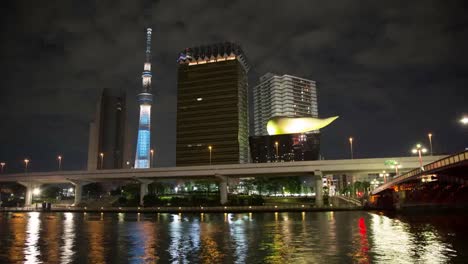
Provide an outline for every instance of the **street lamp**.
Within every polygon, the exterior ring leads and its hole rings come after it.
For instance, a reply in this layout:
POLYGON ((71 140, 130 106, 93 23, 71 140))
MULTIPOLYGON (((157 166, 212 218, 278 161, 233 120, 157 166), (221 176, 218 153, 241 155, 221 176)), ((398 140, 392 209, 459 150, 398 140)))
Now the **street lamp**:
POLYGON ((430 153, 431 157, 433 154, 432 139, 432 135, 433 137, 432 133, 429 133, 428 135, 430 146, 430 153))
POLYGON ((422 144, 418 144, 415 146, 416 147, 412 149, 412 153, 414 154, 418 154, 419 158, 419 162, 420 164, 421 170, 424 170, 422 163, 422 153, 426 153, 427 151, 428 150, 421 145, 422 144))
POLYGON ((24 159, 25 167, 25 171, 27 174, 28 170, 28 165, 30 161, 29 159, 24 159))
POLYGON ((377 188, 379 184, 379 183, 380 182, 375 179, 374 179, 370 182, 373 187, 373 189, 377 188))
POLYGON ((1 168, 1 173, 5 172, 4 171, 4 168, 6 164, 5 162, 1 162, 0 164, 1 168))
POLYGON ((388 182, 387 181, 387 177, 389 176, 389 172, 388 174, 384 169, 382 172, 382 173, 379 174, 379 176, 384 178, 384 183, 388 182))
POLYGON ((276 155, 276 159, 277 163, 279 159, 278 149, 278 145, 279 145, 278 141, 275 142, 276 155))
POLYGON ((464 125, 468 125, 468 116, 464 116, 460 119, 460 123, 464 125))
POLYGON ((100 157, 100 169, 103 169, 103 163, 104 153, 101 152, 99 155, 100 157))
POLYGON ((350 149, 351 159, 355 158, 354 157, 353 152, 353 137, 349 137, 350 149))
POLYGON ((62 161, 62 157, 60 154, 57 158, 58 162, 58 169, 61 170, 62 161))
POLYGON ((211 163, 212 159, 212 146, 210 146, 212 145, 208 146, 209 152, 209 165, 211 165, 212 161, 211 163))
POLYGON ((391 167, 395 169, 395 172, 397 176, 399 172, 399 168, 401 168, 401 164, 400 164, 396 162, 396 163, 391 166, 391 167))
POLYGON ((151 162, 150 167, 152 168, 154 165, 154 149, 152 149, 150 150, 151 158, 151 162))

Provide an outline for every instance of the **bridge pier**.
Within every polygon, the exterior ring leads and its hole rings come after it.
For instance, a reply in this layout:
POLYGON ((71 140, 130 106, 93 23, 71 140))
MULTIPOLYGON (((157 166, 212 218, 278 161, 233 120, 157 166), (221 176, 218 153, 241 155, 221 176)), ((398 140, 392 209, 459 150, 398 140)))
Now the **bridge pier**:
POLYGON ((315 193, 316 195, 315 198, 315 203, 316 207, 320 207, 323 206, 323 183, 322 178, 323 176, 322 171, 317 170, 315 171, 314 172, 315 193))
POLYGON ((140 184, 140 206, 144 206, 144 195, 145 197, 148 193, 148 188, 149 184, 153 183, 153 180, 143 179, 138 179, 138 180, 140 184))
POLYGON ((84 186, 90 183, 90 182, 75 180, 71 180, 70 183, 72 183, 74 186, 74 202, 73 206, 77 206, 81 203, 82 199, 82 194, 83 186, 84 186))
POLYGON ((217 174, 214 176, 220 181, 219 183, 220 199, 220 203, 221 205, 225 205, 228 201, 228 178, 229 177, 217 174))
POLYGON ((25 205, 23 206, 27 207, 32 206, 33 202, 33 198, 34 192, 35 189, 40 187, 41 185, 40 183, 32 182, 17 182, 25 187, 26 187, 25 200, 25 205))

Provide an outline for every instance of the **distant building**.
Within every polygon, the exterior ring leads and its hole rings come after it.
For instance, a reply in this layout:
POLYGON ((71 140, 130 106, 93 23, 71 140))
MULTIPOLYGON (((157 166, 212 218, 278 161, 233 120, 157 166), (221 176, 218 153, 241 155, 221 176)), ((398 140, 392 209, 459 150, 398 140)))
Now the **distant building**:
POLYGON ((316 86, 315 81, 310 80, 290 75, 277 75, 268 73, 260 77, 260 83, 253 88, 254 114, 254 136, 267 135, 266 125, 270 118, 279 116, 290 117, 318 117, 318 110, 316 86))
POLYGON ((104 89, 98 101, 96 113, 94 119, 90 124, 88 154, 88 170, 103 169, 117 169, 124 167, 124 158, 128 156, 128 149, 125 148, 126 118, 126 114, 125 93, 114 93, 109 89, 104 89), (101 153, 103 154, 101 158, 101 153))
POLYGON ((320 144, 320 133, 303 133, 301 134, 285 134, 269 136, 270 135, 262 136, 256 136, 250 137, 250 146, 252 161, 254 163, 281 162, 313 160, 319 160, 320 144))
POLYGON ((245 163, 249 162, 248 139, 249 134, 248 127, 248 84, 247 73, 249 68, 241 47, 233 43, 221 43, 212 45, 189 48, 181 53, 178 60, 177 130, 176 161, 177 166, 217 164, 228 164, 245 163))

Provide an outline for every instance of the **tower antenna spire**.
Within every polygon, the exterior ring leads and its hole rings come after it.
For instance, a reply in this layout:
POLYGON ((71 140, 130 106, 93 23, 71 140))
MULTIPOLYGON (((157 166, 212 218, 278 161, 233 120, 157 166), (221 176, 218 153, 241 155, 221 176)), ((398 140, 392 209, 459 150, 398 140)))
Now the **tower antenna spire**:
POLYGON ((144 69, 142 75, 142 91, 137 96, 137 100, 140 106, 140 115, 138 131, 137 146, 135 164, 135 168, 150 168, 150 151, 151 119, 151 108, 153 100, 153 96, 151 92, 151 81, 152 77, 151 68, 151 43, 152 29, 147 27, 146 34, 146 47, 144 69))
POLYGON ((147 29, 146 40, 146 63, 151 63, 151 44, 152 28, 148 27, 147 29))

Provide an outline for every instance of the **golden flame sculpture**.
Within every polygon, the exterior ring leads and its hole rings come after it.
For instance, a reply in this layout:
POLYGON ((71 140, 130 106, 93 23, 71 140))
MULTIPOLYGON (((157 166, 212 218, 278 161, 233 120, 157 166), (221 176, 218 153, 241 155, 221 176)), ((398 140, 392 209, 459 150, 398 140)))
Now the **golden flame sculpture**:
POLYGON ((274 117, 269 120, 267 124, 267 130, 269 135, 289 134, 298 133, 303 133, 315 130, 318 130, 328 125, 338 118, 340 116, 336 116, 323 119, 308 117, 296 117, 298 118, 290 117, 274 117))

